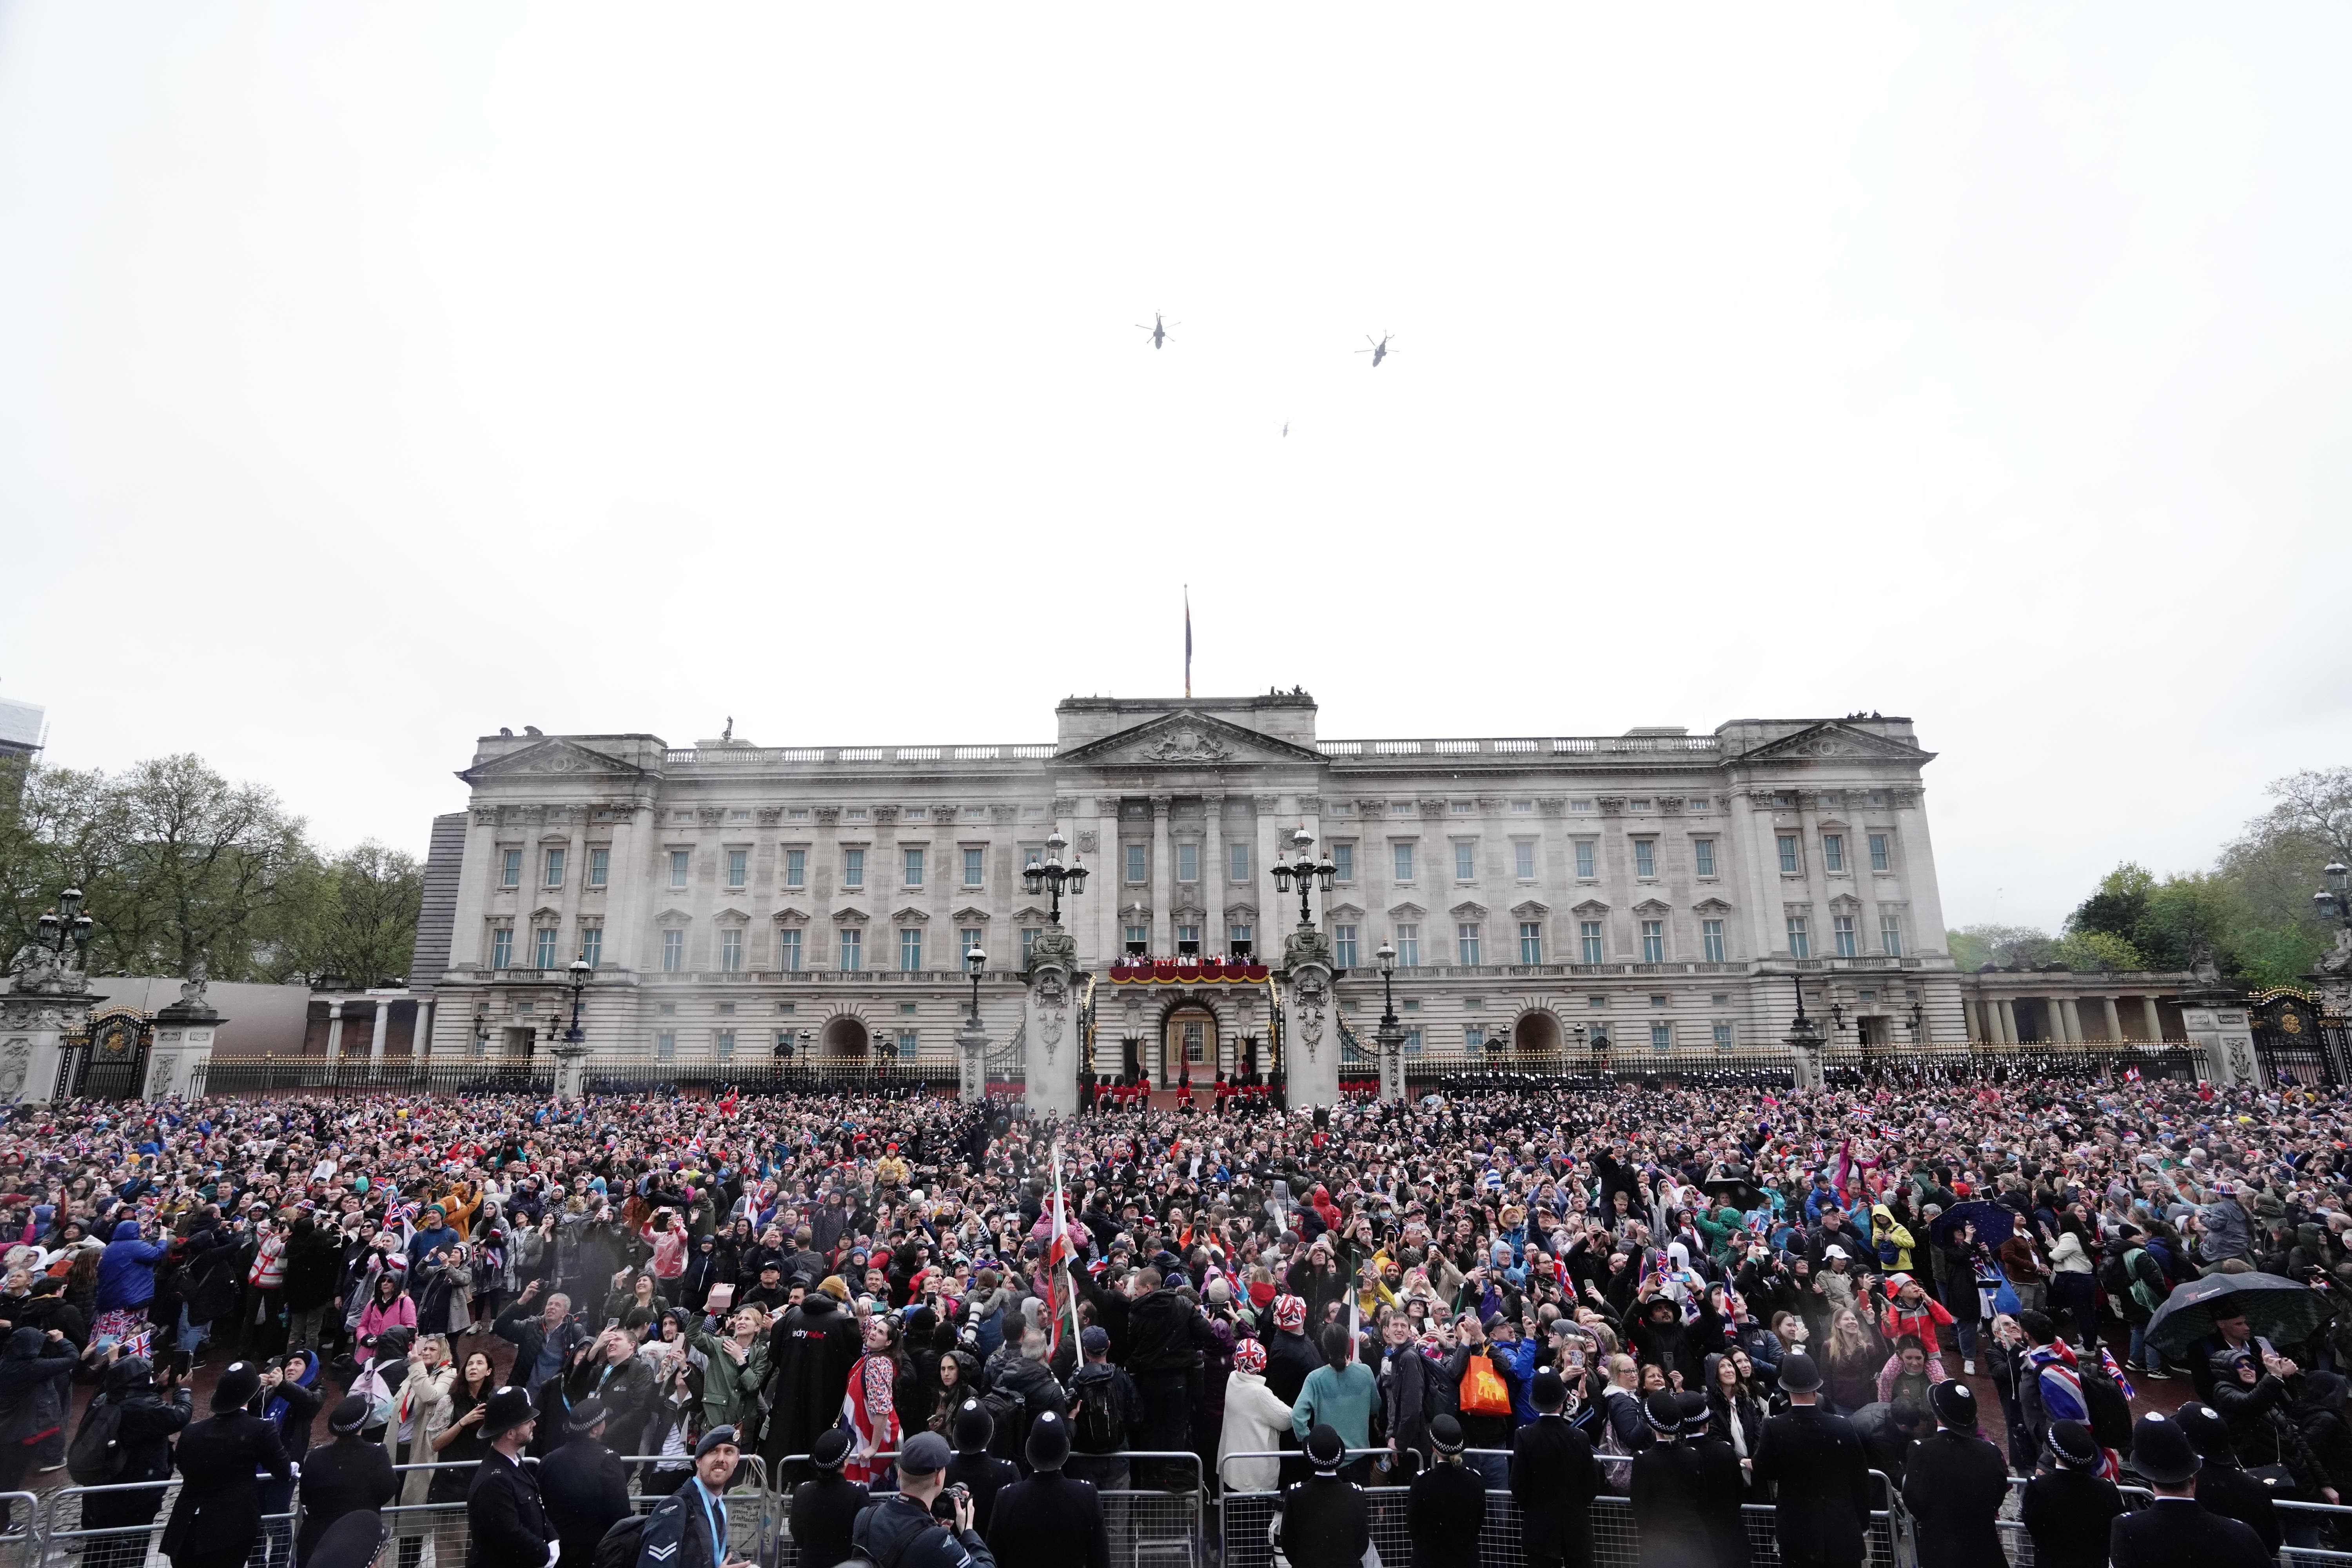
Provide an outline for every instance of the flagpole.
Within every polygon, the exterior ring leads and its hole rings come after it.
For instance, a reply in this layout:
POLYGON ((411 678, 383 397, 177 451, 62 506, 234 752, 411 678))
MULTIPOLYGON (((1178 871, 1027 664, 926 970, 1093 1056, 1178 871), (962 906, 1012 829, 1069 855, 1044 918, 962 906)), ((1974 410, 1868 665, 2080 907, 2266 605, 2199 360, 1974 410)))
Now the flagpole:
MULTIPOLYGON (((1065 1240, 1068 1222, 1062 1177, 1062 1145, 1057 1138, 1053 1146, 1055 1208, 1055 1235, 1049 1242, 1049 1255, 1065 1240)), ((1066 1291, 1073 1338, 1074 1356, 1083 1362, 1083 1347, 1078 1342, 1080 1332, 1076 1310, 1075 1282, 1065 1246, 1064 1271, 1071 1282, 1066 1291)))
POLYGON ((1189 701, 1192 697, 1191 668, 1192 648, 1192 639, 1189 606, 1189 584, 1183 586, 1184 621, 1184 697, 1189 701))

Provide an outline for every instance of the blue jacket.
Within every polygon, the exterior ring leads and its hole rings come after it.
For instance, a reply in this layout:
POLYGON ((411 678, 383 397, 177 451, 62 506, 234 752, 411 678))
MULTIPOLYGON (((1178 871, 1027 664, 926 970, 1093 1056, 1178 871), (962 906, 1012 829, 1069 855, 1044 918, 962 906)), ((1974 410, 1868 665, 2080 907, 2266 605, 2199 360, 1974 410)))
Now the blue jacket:
POLYGON ((164 1246, 142 1240, 138 1222, 122 1221, 116 1226, 112 1238, 104 1247, 100 1263, 96 1309, 98 1312, 146 1306, 154 1297, 153 1264, 166 1253, 164 1246))
POLYGON ((1515 1427, 1529 1426, 1538 1418, 1531 1399, 1531 1387, 1538 1345, 1534 1340, 1521 1340, 1508 1345, 1495 1344, 1491 1347, 1500 1354, 1507 1365, 1506 1381, 1509 1390, 1515 1427))

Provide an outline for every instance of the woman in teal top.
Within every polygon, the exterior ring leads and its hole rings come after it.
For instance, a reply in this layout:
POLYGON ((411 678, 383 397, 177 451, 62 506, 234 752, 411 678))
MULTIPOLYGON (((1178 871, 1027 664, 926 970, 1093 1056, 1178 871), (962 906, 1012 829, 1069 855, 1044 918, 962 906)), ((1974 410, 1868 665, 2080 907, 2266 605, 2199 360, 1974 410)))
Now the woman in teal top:
POLYGON ((1370 1448, 1370 1419, 1379 1401, 1378 1383, 1371 1370, 1354 1358, 1354 1342, 1344 1323, 1330 1323, 1322 1328, 1318 1343, 1327 1363, 1309 1373, 1293 1407, 1292 1426, 1301 1444, 1318 1424, 1331 1426, 1350 1451, 1370 1448))

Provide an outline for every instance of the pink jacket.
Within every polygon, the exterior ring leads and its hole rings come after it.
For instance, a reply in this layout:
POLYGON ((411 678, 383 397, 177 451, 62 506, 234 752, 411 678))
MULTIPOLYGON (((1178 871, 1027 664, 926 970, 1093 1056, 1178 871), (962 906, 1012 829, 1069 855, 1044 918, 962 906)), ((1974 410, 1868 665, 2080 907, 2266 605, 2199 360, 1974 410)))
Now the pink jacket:
POLYGON ((362 1342, 354 1352, 355 1361, 363 1366, 371 1358, 373 1351, 364 1342, 386 1328, 397 1326, 414 1329, 417 1321, 415 1301, 404 1292, 395 1298, 389 1309, 373 1299, 362 1310, 356 1331, 362 1342))
POLYGON ((648 1226, 641 1229, 641 1237, 654 1247, 651 1264, 653 1274, 659 1279, 673 1279, 681 1277, 686 1267, 687 1236, 682 1226, 673 1224, 668 1229, 656 1233, 648 1226))

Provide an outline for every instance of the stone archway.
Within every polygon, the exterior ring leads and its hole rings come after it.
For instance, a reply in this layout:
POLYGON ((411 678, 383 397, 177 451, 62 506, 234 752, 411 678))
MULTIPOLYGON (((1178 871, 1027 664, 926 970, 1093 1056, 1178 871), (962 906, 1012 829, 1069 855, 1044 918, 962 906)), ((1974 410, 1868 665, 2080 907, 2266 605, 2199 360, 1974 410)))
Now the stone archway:
POLYGON ((1549 1011, 1538 1009, 1522 1014, 1514 1023, 1512 1037, 1515 1054, 1521 1057, 1557 1058, 1564 1047, 1564 1035, 1558 1019, 1549 1011))
POLYGON ((821 1054, 828 1060, 865 1060, 868 1054, 869 1034, 865 1021, 856 1015, 844 1014, 827 1022, 820 1039, 821 1054))
POLYGON ((1158 1083, 1163 1087, 1173 1087, 1181 1080, 1189 1064, 1192 1080, 1197 1087, 1213 1081, 1219 1075, 1221 1057, 1221 1024, 1215 1011, 1202 1003, 1176 1005, 1168 1011, 1161 1022, 1158 1083))

